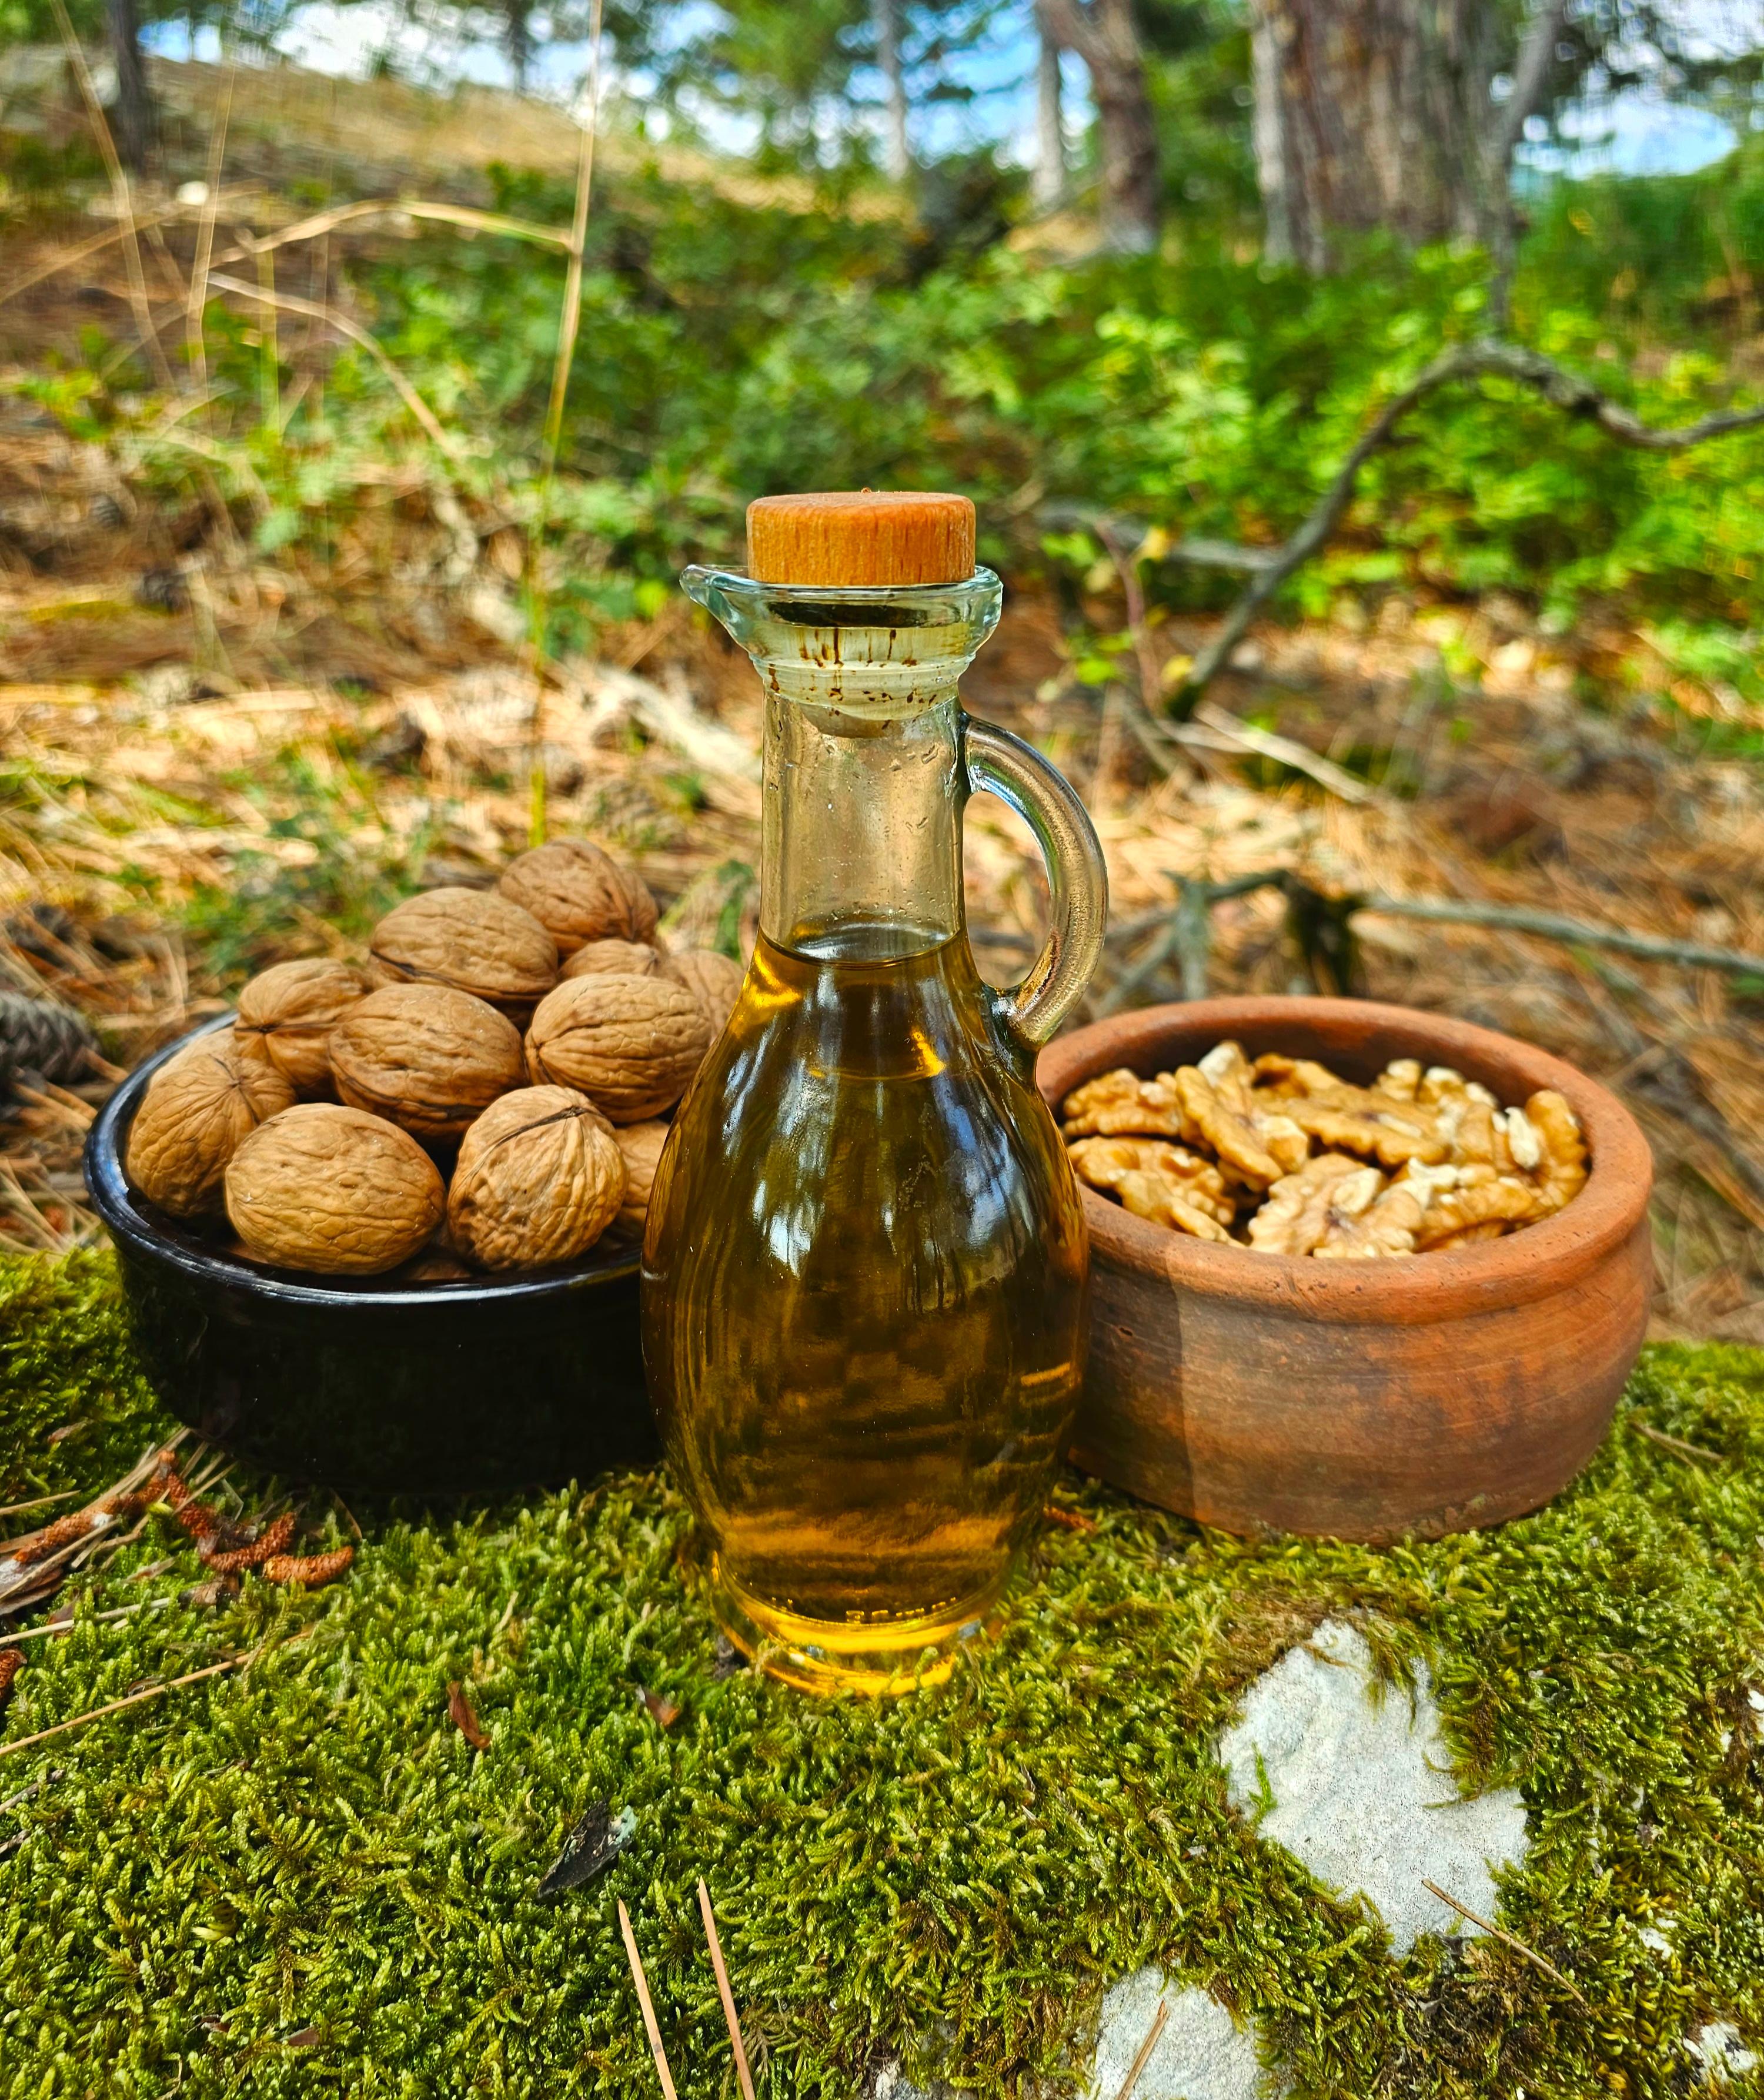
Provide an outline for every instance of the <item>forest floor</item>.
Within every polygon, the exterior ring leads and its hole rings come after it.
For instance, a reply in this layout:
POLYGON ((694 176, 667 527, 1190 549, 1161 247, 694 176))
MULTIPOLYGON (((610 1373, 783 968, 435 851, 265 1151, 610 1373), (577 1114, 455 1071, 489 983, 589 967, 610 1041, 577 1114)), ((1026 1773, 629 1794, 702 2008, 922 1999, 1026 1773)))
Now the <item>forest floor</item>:
MULTIPOLYGON (((179 1033, 272 956, 347 947, 395 896, 423 880, 481 879, 529 840, 536 757, 552 830, 586 830, 634 858, 664 901, 734 881, 758 860, 758 686, 745 660, 679 599, 535 679, 521 643, 519 535, 491 509, 407 463, 362 497, 327 558, 248 547, 214 501, 150 494, 120 444, 86 438, 12 386, 130 298, 120 243, 68 267, 78 229, 49 223, 11 241, 0 354, 0 981, 67 1000, 91 1017, 114 1071, 179 1033)), ((1374 616, 1260 629, 1178 743, 1147 730, 1121 686, 1083 683, 1085 635, 1122 628, 1122 606, 1024 585, 966 684, 969 706, 1035 739, 1080 785, 1105 840, 1112 882, 1112 942, 1086 1012, 1175 995, 1180 966, 1165 932, 1183 881, 1280 869, 1327 899, 1379 893, 1519 906, 1680 942, 1764 952, 1764 774, 1744 750, 1758 728, 1736 695, 1676 676, 1618 613, 1554 633, 1512 600, 1422 603, 1393 591, 1374 616)), ((1284 892, 1268 888, 1218 906, 1209 982, 1214 991, 1334 988, 1450 1012, 1529 1038, 1607 1080, 1642 1120, 1658 1163, 1656 1335, 1764 1342, 1764 980, 1497 931, 1360 913, 1351 957, 1320 952, 1284 892)), ((0 1123, 0 1239, 57 1251, 95 1238, 77 1159, 103 1081, 15 1100, 0 1123)), ((276 74, 278 106, 237 119, 248 178, 251 135, 358 142, 371 118, 392 165, 356 172, 384 192, 432 177, 462 117, 387 84, 329 119, 276 74)), ((1008 978, 1038 933, 1044 891, 1028 833, 997 804, 977 803, 967 823, 970 916, 988 973, 1008 978)), ((1176 616, 1141 637, 1149 669, 1200 646, 1209 622, 1176 616)), ((147 240, 145 267, 176 273, 147 240)))

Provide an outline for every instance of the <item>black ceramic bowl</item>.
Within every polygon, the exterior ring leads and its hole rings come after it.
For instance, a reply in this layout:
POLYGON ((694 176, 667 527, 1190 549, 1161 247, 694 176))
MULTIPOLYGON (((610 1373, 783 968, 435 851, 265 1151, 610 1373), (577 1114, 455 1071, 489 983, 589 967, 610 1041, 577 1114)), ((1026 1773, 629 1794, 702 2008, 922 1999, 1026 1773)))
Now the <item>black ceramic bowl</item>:
POLYGON ((210 1439, 276 1472, 362 1493, 487 1493, 581 1480, 608 1467, 649 1462, 659 1449, 642 1371, 638 1317, 639 1254, 627 1242, 565 1268, 513 1277, 416 1286, 392 1279, 325 1280, 249 1264, 150 1204, 128 1185, 122 1165, 130 1127, 151 1074, 183 1044, 175 1043, 124 1081, 93 1126, 84 1154, 87 1188, 117 1246, 125 1291, 149 1372, 167 1406, 210 1439))

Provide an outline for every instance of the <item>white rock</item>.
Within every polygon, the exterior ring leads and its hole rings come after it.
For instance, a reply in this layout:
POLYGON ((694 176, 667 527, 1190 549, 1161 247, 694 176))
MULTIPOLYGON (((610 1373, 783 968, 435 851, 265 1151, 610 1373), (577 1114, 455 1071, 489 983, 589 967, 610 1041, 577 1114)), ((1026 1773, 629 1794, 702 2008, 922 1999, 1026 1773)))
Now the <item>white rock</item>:
POLYGON ((1729 2021, 1709 2022, 1687 2039, 1687 2046, 1691 2054, 1700 2062, 1704 2082, 1722 2084, 1754 2068, 1760 2058, 1745 2045, 1738 2031, 1729 2021))
POLYGON ((1165 2024, 1134 2089, 1134 2100, 1266 2100, 1280 2088, 1263 2080, 1253 2040, 1209 1994, 1195 1987, 1174 1991, 1159 1971, 1147 1967, 1111 1989, 1102 2007, 1099 2044, 1088 2089, 1090 2100, 1115 2100, 1155 2020, 1161 1999, 1169 2006, 1165 2024))
POLYGON ((1249 1688, 1240 1718, 1219 1742, 1234 1806, 1251 1816, 1272 1800, 1257 1824, 1259 1837, 1291 1851, 1320 1882, 1340 1895, 1364 1894, 1382 1917, 1399 1955, 1423 1933, 1475 1930, 1422 1886, 1430 1879, 1481 1915, 1492 1917, 1497 1899, 1491 1868, 1523 1859, 1527 1846, 1524 1805, 1516 1789, 1495 1789, 1467 1801, 1458 1797, 1426 1667, 1418 1670, 1413 1704, 1399 1687, 1375 1697, 1370 1652, 1359 1632, 1342 1621, 1326 1621, 1306 1643, 1290 1651, 1249 1688))

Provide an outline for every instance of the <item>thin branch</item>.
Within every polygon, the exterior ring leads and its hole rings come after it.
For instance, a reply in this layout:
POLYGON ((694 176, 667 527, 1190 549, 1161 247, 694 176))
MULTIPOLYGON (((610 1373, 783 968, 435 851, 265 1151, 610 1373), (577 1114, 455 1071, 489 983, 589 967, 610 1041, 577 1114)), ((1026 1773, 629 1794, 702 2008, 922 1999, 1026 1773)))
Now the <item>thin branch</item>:
POLYGON ((1569 1978, 1524 1941, 1475 1912, 1433 1882, 1424 1878, 1421 1885, 1461 1917, 1524 1957, 1562 1986, 1581 2006, 1592 2010, 1586 1998, 1569 1978))
POLYGON ((372 335, 330 306, 286 293, 270 293, 263 288, 214 271, 209 280, 211 284, 269 307, 321 320, 369 352, 374 359, 424 431, 443 452, 457 461, 460 457, 458 449, 411 382, 372 335))
POLYGON ((1482 377, 1505 377, 1531 388, 1563 412, 1594 422, 1616 441, 1656 452, 1678 452, 1718 437, 1764 424, 1764 406, 1713 412, 1691 424, 1661 429, 1649 426, 1582 377, 1528 347, 1489 338, 1444 351, 1384 407, 1359 436, 1324 493, 1271 562, 1252 579, 1209 643, 1199 653, 1170 709, 1180 719, 1191 715, 1205 688, 1226 664, 1255 618, 1291 576, 1326 544, 1346 511, 1366 460, 1388 443, 1399 424, 1421 400, 1448 382, 1482 377))
POLYGON ((1453 899, 1400 898, 1371 894, 1360 902, 1358 910, 1413 919, 1500 929, 1576 945, 1604 947, 1655 960, 1764 977, 1764 954, 1675 941, 1620 929, 1607 928, 1527 908, 1453 899))
POLYGON ((140 254, 131 190, 82 47, 77 38, 64 0, 51 0, 54 13, 90 116, 111 185, 113 205, 121 227, 132 305, 143 345, 161 384, 169 390, 174 384, 173 376, 153 321, 140 254))

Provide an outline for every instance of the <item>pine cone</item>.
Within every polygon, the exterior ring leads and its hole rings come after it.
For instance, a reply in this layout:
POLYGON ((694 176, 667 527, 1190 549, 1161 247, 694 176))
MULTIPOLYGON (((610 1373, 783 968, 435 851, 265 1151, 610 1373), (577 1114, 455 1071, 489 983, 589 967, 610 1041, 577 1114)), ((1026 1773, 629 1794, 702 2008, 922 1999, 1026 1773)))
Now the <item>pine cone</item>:
POLYGON ((11 990, 0 990, 0 1097, 10 1093, 17 1078, 32 1073, 53 1083, 64 1084, 83 1076, 97 1046, 91 1031, 82 1017, 73 1011, 11 990))

